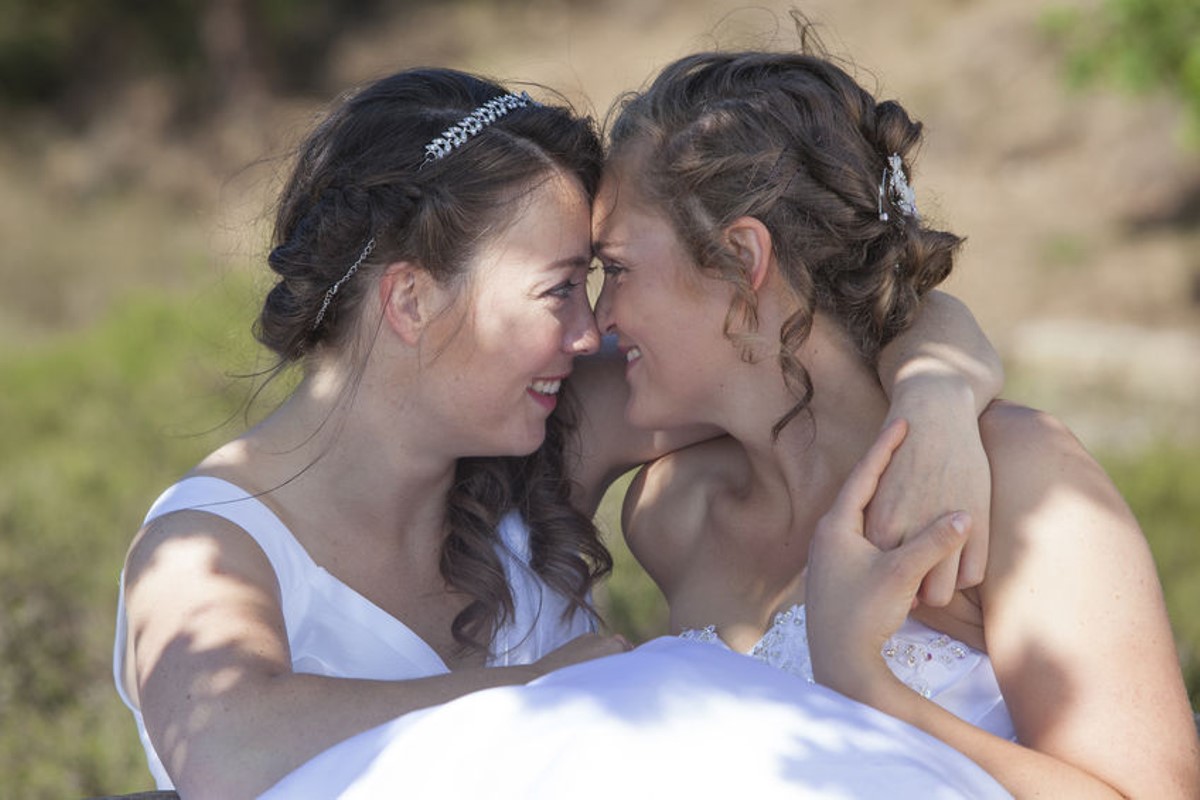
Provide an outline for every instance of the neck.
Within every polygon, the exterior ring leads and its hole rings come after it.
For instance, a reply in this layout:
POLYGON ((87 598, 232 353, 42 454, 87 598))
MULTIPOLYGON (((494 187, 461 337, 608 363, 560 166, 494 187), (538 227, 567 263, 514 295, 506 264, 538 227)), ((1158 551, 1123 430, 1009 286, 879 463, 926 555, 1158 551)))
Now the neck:
MULTIPOLYGON (((808 373, 814 389, 811 403, 784 428, 777 439, 772 439, 771 426, 795 406, 797 399, 783 381, 775 350, 751 364, 740 362, 734 368, 742 372, 729 382, 736 389, 721 400, 714 421, 742 445, 749 461, 749 491, 785 495, 792 506, 792 518, 798 521, 792 536, 802 536, 806 545, 813 523, 830 504, 856 462, 868 450, 886 416, 889 404, 873 369, 865 363, 839 326, 819 313, 798 357, 808 373)), ((783 315, 772 320, 769 308, 762 318, 764 330, 777 330, 783 315)))
POLYGON ((243 438, 247 474, 267 484, 259 489, 278 488, 280 502, 326 527, 331 536, 336 531, 354 531, 354 541, 361 543, 366 535, 393 542, 399 537, 439 544, 444 527, 446 497, 453 483, 456 458, 438 447, 437 436, 417 403, 405 404, 389 402, 385 398, 410 396, 405 387, 371 385, 376 381, 368 369, 357 384, 335 366, 318 364, 300 383, 288 400, 243 438))

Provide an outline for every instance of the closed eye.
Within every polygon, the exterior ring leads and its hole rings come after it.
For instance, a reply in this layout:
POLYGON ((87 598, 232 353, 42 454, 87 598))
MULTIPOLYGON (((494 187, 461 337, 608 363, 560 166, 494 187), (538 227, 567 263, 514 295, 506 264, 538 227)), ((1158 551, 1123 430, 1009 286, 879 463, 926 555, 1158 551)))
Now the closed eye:
POLYGON ((567 280, 548 290, 545 294, 545 296, 553 297, 559 299, 569 299, 576 290, 583 285, 583 281, 567 280))

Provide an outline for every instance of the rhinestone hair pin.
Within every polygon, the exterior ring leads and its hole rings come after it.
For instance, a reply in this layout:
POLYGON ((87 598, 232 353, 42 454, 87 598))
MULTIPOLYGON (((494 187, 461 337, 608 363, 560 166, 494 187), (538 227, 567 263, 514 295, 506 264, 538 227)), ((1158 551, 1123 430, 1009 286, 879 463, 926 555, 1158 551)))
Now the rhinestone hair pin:
POLYGON ((425 146, 425 163, 442 159, 482 130, 517 108, 539 105, 526 91, 499 96, 488 101, 447 129, 425 146))
POLYGON ((897 154, 892 154, 888 159, 880 181, 878 193, 878 200, 879 220, 886 222, 889 218, 889 214, 884 208, 885 193, 889 200, 904 216, 914 219, 919 219, 916 203, 915 193, 909 184, 904 172, 901 157, 897 154))

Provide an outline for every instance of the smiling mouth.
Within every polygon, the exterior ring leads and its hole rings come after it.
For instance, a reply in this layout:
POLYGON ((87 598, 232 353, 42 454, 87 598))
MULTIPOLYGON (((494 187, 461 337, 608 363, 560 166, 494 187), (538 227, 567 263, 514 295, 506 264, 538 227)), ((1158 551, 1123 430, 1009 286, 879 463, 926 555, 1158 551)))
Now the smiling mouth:
POLYGON ((635 346, 628 348, 625 354, 625 359, 628 364, 640 358, 642 354, 639 348, 635 346))
POLYGON ((559 392, 562 384, 562 379, 544 379, 533 381, 528 388, 532 391, 542 395, 553 396, 559 392))

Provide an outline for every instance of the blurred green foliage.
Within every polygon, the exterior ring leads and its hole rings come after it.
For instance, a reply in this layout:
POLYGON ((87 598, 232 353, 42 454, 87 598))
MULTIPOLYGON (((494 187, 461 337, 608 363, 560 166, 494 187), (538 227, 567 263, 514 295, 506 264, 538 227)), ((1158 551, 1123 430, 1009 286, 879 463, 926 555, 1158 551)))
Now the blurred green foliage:
POLYGON ((614 566, 611 577, 597 589, 595 600, 606 621, 614 631, 621 633, 634 642, 643 642, 666 633, 669 627, 666 602, 654 583, 642 569, 625 544, 620 527, 621 505, 634 472, 630 472, 615 482, 607 492, 597 513, 597 524, 613 556, 614 566))
MULTIPOLYGON (((146 789, 151 784, 131 718, 116 696, 111 677, 111 651, 118 576, 125 549, 151 500, 206 452, 243 426, 242 414, 253 382, 228 376, 260 366, 248 332, 255 286, 243 273, 231 272, 217 286, 190 298, 131 297, 100 325, 29 349, 0 344, 0 487, 0 710, 0 772, 4 797, 63 798, 146 789)), ((1144 453, 1105 461, 1142 522, 1157 557, 1194 704, 1200 699, 1200 550, 1194 543, 1200 514, 1200 453, 1165 444, 1144 453)), ((659 594, 622 545, 618 519, 624 480, 607 495, 599 518, 618 563, 613 578, 597 592, 597 602, 614 628, 638 642, 665 632, 665 610, 659 594)), ((264 411, 274 402, 275 394, 258 401, 264 411)))
POLYGON ((115 699, 110 673, 117 581, 126 546, 153 497, 229 431, 213 429, 237 414, 246 397, 246 385, 223 376, 217 364, 246 363, 231 335, 230 309, 244 304, 245 288, 236 295, 172 302, 151 298, 131 298, 100 327, 28 350, 0 350, 0 485, 0 710, 0 772, 4 797, 61 798, 146 788, 149 781, 129 714, 115 699))
POLYGON ((1069 77, 1077 84, 1108 82, 1138 93, 1163 90, 1181 99, 1187 115, 1190 137, 1200 147, 1200 4, 1194 0, 1104 0, 1097 10, 1055 8, 1042 16, 1043 28, 1067 48, 1069 77))

